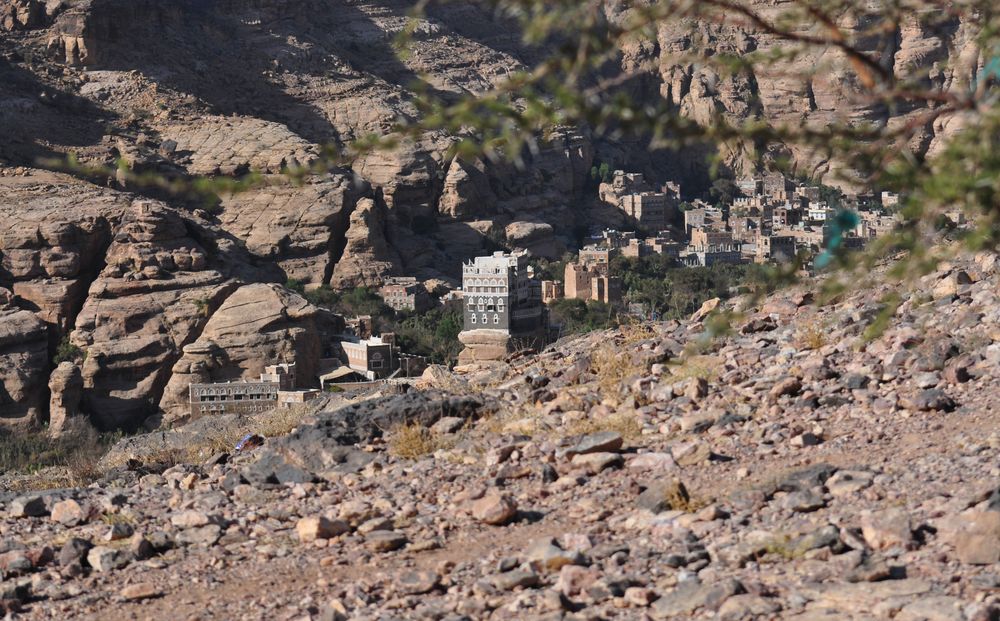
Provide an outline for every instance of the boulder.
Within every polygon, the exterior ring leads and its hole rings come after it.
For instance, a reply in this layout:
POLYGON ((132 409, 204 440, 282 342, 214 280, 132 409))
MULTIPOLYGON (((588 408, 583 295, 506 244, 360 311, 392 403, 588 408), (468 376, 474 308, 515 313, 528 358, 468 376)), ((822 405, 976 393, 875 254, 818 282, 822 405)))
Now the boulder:
POLYGON ((82 373, 79 367, 74 362, 64 361, 58 365, 49 378, 49 390, 50 394, 49 411, 49 432, 54 438, 62 435, 67 429, 67 421, 77 418, 80 414, 79 408, 84 388, 82 373))
POLYGON ((342 319, 312 305, 299 295, 279 285, 258 283, 242 286, 229 296, 207 322, 198 340, 184 348, 179 360, 172 365, 171 374, 160 402, 165 424, 185 420, 189 415, 188 387, 192 383, 235 381, 258 378, 265 366, 282 362, 295 362, 299 388, 306 388, 318 374, 320 358, 324 355, 324 344, 343 328, 342 319))

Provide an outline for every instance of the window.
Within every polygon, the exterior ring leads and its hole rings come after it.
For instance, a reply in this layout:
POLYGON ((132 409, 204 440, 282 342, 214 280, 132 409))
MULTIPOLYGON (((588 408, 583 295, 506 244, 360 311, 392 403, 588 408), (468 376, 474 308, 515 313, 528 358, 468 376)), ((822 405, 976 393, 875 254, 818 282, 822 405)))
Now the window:
POLYGON ((499 314, 494 314, 494 316, 493 320, 494 324, 499 324, 500 320, 499 314))
POLYGON ((471 322, 472 324, 476 324, 477 322, 477 315, 473 314, 471 316, 471 322))
POLYGON ((372 360, 370 363, 370 367, 373 369, 381 369, 383 365, 382 361, 380 360, 372 360))
POLYGON ((487 315, 485 314, 486 313, 482 314, 482 322, 483 324, 487 324, 488 323, 487 319, 487 315))

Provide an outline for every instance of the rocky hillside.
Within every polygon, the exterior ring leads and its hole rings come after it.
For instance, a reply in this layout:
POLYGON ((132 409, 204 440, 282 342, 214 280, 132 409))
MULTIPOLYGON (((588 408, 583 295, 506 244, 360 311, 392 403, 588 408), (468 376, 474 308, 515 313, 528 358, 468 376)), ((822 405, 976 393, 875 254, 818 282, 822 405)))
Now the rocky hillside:
MULTIPOLYGON (((702 311, 689 321, 633 327, 559 342, 540 353, 457 376, 432 367, 421 389, 358 403, 329 400, 298 420, 217 418, 167 432, 127 439, 106 456, 104 478, 87 488, 5 493, 3 498, 0 603, 27 618, 550 619, 636 619, 986 621, 1000 616, 996 567, 1000 559, 1000 473, 996 466, 1000 347, 1000 270, 994 255, 946 266, 906 295, 882 333, 872 340, 863 335, 880 312, 877 290, 859 292, 828 306, 815 306, 804 291, 791 291, 744 310, 732 335, 705 342, 702 311), (249 430, 270 435, 260 447, 233 452, 231 442, 249 430)), ((6 487, 27 481, 6 477, 6 487)))
MULTIPOLYGON (((404 28, 411 2, 339 0, 173 0, 1 0, 0 5, 0 334, 0 420, 22 426, 46 420, 50 401, 88 415, 102 427, 135 426, 154 416, 175 417, 179 387, 186 377, 248 377, 265 357, 283 348, 261 348, 206 370, 195 360, 222 345, 204 334, 229 297, 248 284, 299 282, 343 288, 376 283, 389 274, 454 280, 462 261, 483 251, 502 233, 512 246, 555 256, 587 220, 589 170, 597 159, 644 172, 654 181, 679 180, 691 193, 704 189, 705 166, 699 154, 650 151, 644 143, 613 143, 582 128, 567 128, 520 169, 496 162, 452 160, 446 153, 457 138, 434 132, 295 186, 278 174, 287 165, 312 163, 325 145, 341 146, 416 114, 415 93, 432 93, 445 99, 485 90, 518 68, 532 65, 544 51, 524 46, 516 28, 476 3, 441 3, 418 23, 412 52, 402 60, 393 52, 392 38, 404 28), (267 184, 208 204, 126 184, 124 178, 78 179, 44 170, 46 158, 74 152, 82 163, 113 167, 120 159, 134 170, 176 178, 198 175, 237 177, 252 169, 264 173, 267 184), (87 354, 84 366, 52 377, 60 344, 71 344, 87 354), (61 386, 79 373, 82 396, 67 406, 61 386)), ((849 75, 838 68, 808 81, 766 75, 725 79, 696 63, 676 59, 698 36, 725 53, 768 49, 776 41, 751 30, 679 22, 663 24, 656 41, 622 51, 622 67, 642 74, 624 87, 641 100, 665 99, 690 117, 706 121, 711 113, 822 125, 839 115, 892 125, 910 120, 919 110, 886 111, 856 100, 849 75)), ((916 65, 936 85, 963 89, 981 62, 967 27, 957 19, 950 30, 929 32, 911 23, 868 42, 900 76, 916 65)), ((292 307, 273 325, 322 330, 328 319, 312 319, 315 309, 299 312, 297 296, 272 290, 274 297, 258 304, 262 318, 291 299, 292 307)), ((735 172, 746 172, 748 152, 744 145, 723 145, 724 162, 735 172)), ((822 173, 836 164, 793 149, 792 156, 802 171, 822 173)), ((934 149, 950 128, 935 125, 913 146, 922 152, 934 149)), ((802 66, 840 65, 835 53, 800 56, 802 66)), ((627 17, 618 2, 607 3, 611 20, 627 17)), ((867 22, 844 17, 846 27, 861 33, 867 22)))

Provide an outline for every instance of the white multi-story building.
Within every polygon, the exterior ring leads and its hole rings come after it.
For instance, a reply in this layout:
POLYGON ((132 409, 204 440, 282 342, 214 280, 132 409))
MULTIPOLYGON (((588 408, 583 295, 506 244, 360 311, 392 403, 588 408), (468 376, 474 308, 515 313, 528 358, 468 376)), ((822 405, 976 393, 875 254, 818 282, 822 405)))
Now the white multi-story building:
POLYGON ((544 323, 544 309, 541 299, 541 283, 528 275, 527 255, 513 255, 497 252, 490 256, 478 257, 463 266, 464 330, 495 329, 511 333, 533 331, 544 323))

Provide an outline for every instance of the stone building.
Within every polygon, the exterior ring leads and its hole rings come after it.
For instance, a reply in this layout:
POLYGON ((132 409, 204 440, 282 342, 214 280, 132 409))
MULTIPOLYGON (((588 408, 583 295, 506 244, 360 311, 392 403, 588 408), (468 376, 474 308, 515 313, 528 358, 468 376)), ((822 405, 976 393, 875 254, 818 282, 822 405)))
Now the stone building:
POLYGON ((602 232, 599 245, 608 248, 617 249, 621 249, 629 245, 631 241, 636 239, 635 233, 630 231, 626 232, 611 229, 607 229, 602 232))
POLYGON ((802 211, 790 205, 783 205, 774 209, 772 217, 772 225, 774 229, 788 228, 799 225, 802 219, 802 211))
POLYGON ((730 232, 722 231, 706 228, 699 227, 692 230, 690 234, 690 245, 695 247, 718 246, 731 245, 734 243, 732 234, 730 232))
POLYGON ((699 207, 686 210, 684 214, 685 231, 689 236, 695 228, 708 228, 718 230, 725 230, 725 226, 724 215, 721 209, 710 207, 699 207))
POLYGON ((618 254, 618 249, 596 246, 586 246, 579 252, 579 262, 584 265, 608 265, 611 259, 618 254))
POLYGON ((528 275, 527 255, 512 255, 496 252, 492 256, 478 257, 463 266, 464 330, 488 329, 505 331, 509 333, 532 332, 544 325, 544 308, 542 302, 541 283, 528 275))
POLYGON ((189 393, 192 420, 204 415, 223 414, 251 414, 266 411, 279 406, 289 406, 296 403, 302 403, 318 396, 319 390, 296 390, 295 363, 267 366, 261 374, 259 381, 246 381, 205 384, 190 384, 189 393))
POLYGON ((731 245, 725 246, 715 246, 689 247, 687 252, 680 257, 681 261, 687 266, 692 267, 708 267, 719 263, 738 264, 743 263, 742 253, 739 246, 731 245))
POLYGON ((565 297, 569 299, 592 300, 615 305, 621 302, 621 280, 608 274, 608 265, 586 265, 579 263, 568 263, 565 268, 564 277, 565 297))
POLYGON ((763 194, 771 199, 775 201, 784 201, 789 199, 789 182, 783 174, 779 172, 764 174, 763 181, 763 194))
POLYGON ((406 311, 421 312, 429 309, 433 306, 433 302, 426 290, 414 277, 393 277, 388 279, 378 292, 386 305, 397 311, 406 311))
POLYGON ((620 198, 619 207, 623 211, 629 222, 640 228, 650 231, 656 231, 666 228, 669 220, 671 202, 667 194, 656 192, 642 192, 644 193, 624 195, 620 198))
POLYGON ((340 344, 346 358, 348 367, 360 373, 371 380, 382 379, 390 375, 397 367, 396 360, 391 341, 383 340, 382 336, 373 336, 366 339, 350 340, 344 340, 340 344))
POLYGON ((769 260, 777 262, 787 262, 793 260, 796 255, 796 237, 787 235, 774 235, 770 236, 761 236, 757 242, 756 255, 755 259, 759 264, 769 260))
POLYGON ((563 283, 559 281, 550 280, 546 280, 541 282, 542 292, 542 301, 545 305, 564 297, 564 290, 563 283))

